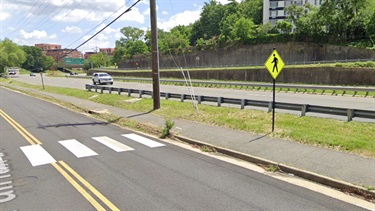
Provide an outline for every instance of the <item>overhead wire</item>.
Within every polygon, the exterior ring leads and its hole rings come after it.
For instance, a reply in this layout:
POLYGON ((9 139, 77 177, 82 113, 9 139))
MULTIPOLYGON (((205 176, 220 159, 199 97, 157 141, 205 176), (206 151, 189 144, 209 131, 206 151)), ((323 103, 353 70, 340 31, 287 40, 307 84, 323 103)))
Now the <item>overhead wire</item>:
MULTIPOLYGON (((124 5, 115 11, 109 16, 102 21, 86 33, 76 40, 68 45, 67 47, 71 46, 75 43, 79 41, 88 34, 94 30, 103 23, 115 14, 124 7, 126 6, 126 2, 124 5)), ((131 0, 127 1, 129 2, 131 0)))
POLYGON ((78 46, 76 48, 72 49, 66 53, 57 60, 59 60, 67 55, 72 52, 77 50, 78 48, 82 46, 88 42, 104 30, 116 21, 126 13, 130 11, 131 11, 132 8, 138 4, 141 0, 138 0, 134 3, 127 9, 118 16, 104 27, 84 42, 78 46))
MULTIPOLYGON (((85 16, 76 24, 75 25, 75 26, 79 26, 95 9, 102 3, 100 2, 98 2, 95 7, 92 8, 89 13, 85 16)), ((68 13, 62 18, 56 21, 59 22, 63 20, 70 15, 70 13, 74 10, 70 10, 69 13, 68 13)), ((65 36, 60 37, 58 41, 56 42, 58 43, 65 38, 68 34, 63 35, 65 36)), ((57 25, 50 25, 52 26, 46 29, 47 30, 48 30, 56 26, 57 25)), ((82 0, 83 3, 84 0, 82 0)))
MULTIPOLYGON (((9 34, 10 35, 14 33, 20 29, 22 27, 23 27, 33 21, 37 18, 37 16, 33 18, 28 20, 29 21, 24 22, 20 27, 9 34)), ((46 9, 47 8, 49 7, 52 2, 51 0, 42 10, 40 13, 43 13, 46 9)), ((38 11, 33 11, 36 12, 38 11)))
MULTIPOLYGON (((29 31, 32 31, 43 26, 44 25, 48 22, 50 21, 50 16, 55 16, 57 15, 64 9, 69 5, 70 0, 66 0, 66 3, 63 7, 62 7, 55 13, 51 13, 51 15, 46 17, 46 19, 45 17, 43 22, 43 20, 41 21, 29 31)), ((78 6, 76 8, 80 6, 84 0, 82 0, 78 6)), ((73 11, 72 9, 71 11, 73 11)), ((64 2, 65 0, 63 1, 64 2)))
MULTIPOLYGON (((40 0, 37 0, 31 8, 27 11, 23 17, 24 18, 22 18, 12 27, 17 27, 19 24, 25 20, 27 15, 32 11, 35 6, 39 1, 40 0)), ((0 34, 2 35, 8 33, 6 32, 10 30, 8 30, 0 34)))
MULTIPOLYGON (((190 75, 189 70, 186 70, 186 74, 185 76, 185 72, 181 64, 180 60, 178 60, 179 65, 178 65, 173 56, 170 49, 169 50, 169 45, 168 47, 168 51, 173 61, 178 69, 180 69, 185 81, 185 83, 188 89, 191 96, 192 102, 194 107, 197 111, 199 113, 198 105, 193 87, 190 75)), ((187 63, 186 56, 183 50, 182 49, 182 53, 185 64, 185 67, 187 67, 187 63)), ((175 14, 174 8, 172 3, 171 0, 170 1, 170 2, 173 14, 175 14)), ((180 45, 182 44, 181 41, 181 35, 179 32, 179 39, 180 45)), ((176 52, 175 53, 176 55, 176 52)))

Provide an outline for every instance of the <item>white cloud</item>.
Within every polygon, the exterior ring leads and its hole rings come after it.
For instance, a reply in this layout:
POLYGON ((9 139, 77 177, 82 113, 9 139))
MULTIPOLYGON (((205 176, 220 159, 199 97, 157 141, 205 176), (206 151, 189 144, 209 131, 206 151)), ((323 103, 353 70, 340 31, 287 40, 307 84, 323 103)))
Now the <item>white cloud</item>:
POLYGON ((76 26, 66 26, 63 30, 62 28, 62 32, 69 33, 82 33, 82 32, 81 28, 80 28, 76 26))
MULTIPOLYGON (((227 4, 231 2, 227 0, 218 0, 216 1, 224 5, 225 4, 227 4)), ((235 1, 239 2, 242 0, 237 0, 235 1)))
POLYGON ((197 11, 185 11, 181 13, 171 16, 169 20, 165 21, 162 20, 158 22, 158 28, 168 31, 174 27, 178 25, 188 25, 195 22, 195 21, 199 19, 200 15, 200 10, 195 10, 197 11))
POLYGON ((162 14, 164 15, 168 15, 168 12, 167 11, 163 11, 162 14))
POLYGON ((33 31, 29 33, 23 30, 20 30, 20 35, 22 39, 30 40, 41 39, 55 39, 57 37, 56 34, 50 35, 52 36, 48 36, 47 32, 43 30, 39 31, 40 30, 33 30, 33 31))
POLYGON ((1 21, 3 21, 11 17, 11 14, 3 11, 1 11, 0 20, 1 21))

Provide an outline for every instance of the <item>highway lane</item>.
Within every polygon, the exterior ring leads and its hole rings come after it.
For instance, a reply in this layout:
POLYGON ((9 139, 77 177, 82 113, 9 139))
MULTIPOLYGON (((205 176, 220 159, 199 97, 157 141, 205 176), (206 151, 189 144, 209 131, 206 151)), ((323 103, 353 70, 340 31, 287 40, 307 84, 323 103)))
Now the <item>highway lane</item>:
MULTIPOLYGON (((316 105, 345 108, 371 110, 375 110, 375 98, 371 97, 354 97, 347 95, 341 96, 314 94, 308 94, 288 92, 289 93, 281 92, 276 92, 276 102, 281 102, 316 105)), ((245 99, 267 101, 272 101, 272 91, 253 91, 215 88, 193 87, 193 90, 196 95, 212 96, 245 99)), ((59 78, 56 77, 45 77, 44 80, 45 85, 76 88, 81 89, 85 89, 85 84, 92 83, 90 79, 59 78)), ((127 88, 148 90, 152 90, 152 84, 129 82, 123 82, 115 81, 113 86, 127 88)), ((186 87, 182 86, 160 85, 161 92, 165 92, 181 94, 190 94, 190 90, 186 87)), ((39 75, 36 77, 31 77, 27 75, 22 75, 18 76, 13 76, 14 79, 29 83, 41 85, 41 79, 39 75)))
MULTIPOLYGON (((15 197, 11 200, 0 203, 0 210, 93 210, 101 207, 105 209, 138 210, 293 210, 361 210, 361 208, 279 180, 176 146, 168 142, 152 138, 135 132, 93 119, 85 115, 67 110, 57 105, 48 103, 19 93, 0 88, 0 146, 3 159, 7 161, 8 172, 1 171, 0 182, 8 182, 7 190, 12 190, 15 197), (74 182, 84 190, 80 192, 74 182), (144 139, 152 145, 145 145, 144 139), (60 172, 65 172, 71 179, 60 172), (51 158, 56 161, 50 164, 51 158), (78 143, 82 145, 67 144, 78 143), (91 149, 93 153, 84 147, 91 149)), ((0 196, 4 189, 0 187, 0 196)))

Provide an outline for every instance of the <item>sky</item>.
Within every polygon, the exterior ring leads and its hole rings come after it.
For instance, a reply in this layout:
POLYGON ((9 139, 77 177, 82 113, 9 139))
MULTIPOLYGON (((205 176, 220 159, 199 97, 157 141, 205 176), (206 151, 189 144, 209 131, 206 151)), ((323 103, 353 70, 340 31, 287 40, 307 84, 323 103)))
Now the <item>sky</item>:
MULTIPOLYGON (((135 0, 0 0, 0 40, 7 38, 11 40, 18 45, 24 45, 33 46, 40 43, 53 44, 59 44, 62 48, 75 49, 115 19, 122 13, 137 1, 135 0)), ((150 0, 142 0, 129 11, 123 15, 111 25, 85 44, 77 49, 83 53, 95 51, 100 48, 115 48, 115 40, 119 40, 122 36, 120 29, 128 26, 146 30, 151 28, 150 23, 150 0)), ((198 20, 204 4, 209 2, 209 0, 156 0, 157 27, 166 31, 178 25, 188 25, 198 20)), ((216 0, 223 4, 228 3, 228 0, 216 0)))

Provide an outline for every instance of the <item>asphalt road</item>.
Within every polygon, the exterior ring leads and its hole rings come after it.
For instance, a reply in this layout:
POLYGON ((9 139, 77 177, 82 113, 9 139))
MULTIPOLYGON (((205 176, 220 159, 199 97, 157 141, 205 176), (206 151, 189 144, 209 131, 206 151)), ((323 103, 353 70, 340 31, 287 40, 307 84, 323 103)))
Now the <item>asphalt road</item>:
POLYGON ((256 172, 185 149, 161 140, 156 139, 125 129, 73 112, 54 104, 49 103, 15 92, 0 88, 0 162, 7 165, 0 165, 0 210, 91 210, 95 209, 148 210, 361 210, 361 208, 256 172))
MULTIPOLYGON (((276 102, 280 102, 304 104, 316 105, 334 107, 356 109, 375 110, 375 98, 369 97, 354 97, 347 95, 342 96, 313 94, 308 94, 288 92, 289 93, 281 92, 276 92, 276 102)), ((199 95, 221 97, 268 101, 272 101, 272 91, 253 91, 215 88, 194 87, 193 91, 195 95, 199 95)), ((85 84, 89 83, 92 84, 91 79, 81 79, 54 77, 44 77, 44 84, 54 86, 78 88, 79 89, 85 89, 85 84)), ((129 82, 123 82, 115 81, 113 86, 118 87, 147 90, 152 90, 152 84, 129 82)), ((188 87, 168 85, 160 85, 160 91, 164 92, 182 94, 190 94, 188 87)), ((41 78, 38 74, 37 77, 31 77, 27 75, 19 75, 13 77, 14 79, 29 83, 42 85, 41 78)))

